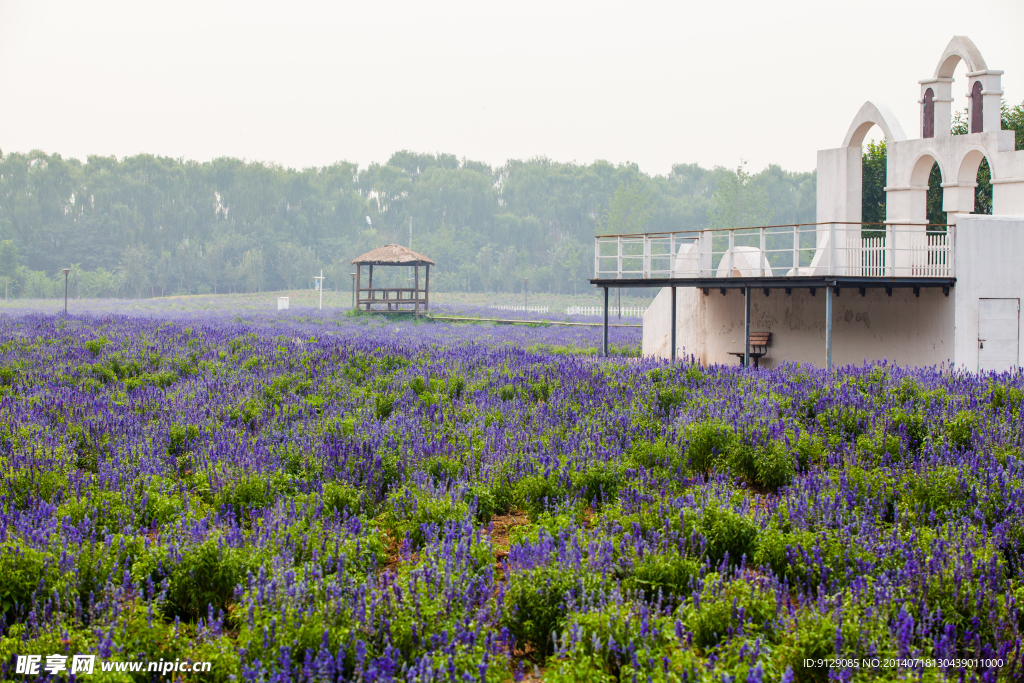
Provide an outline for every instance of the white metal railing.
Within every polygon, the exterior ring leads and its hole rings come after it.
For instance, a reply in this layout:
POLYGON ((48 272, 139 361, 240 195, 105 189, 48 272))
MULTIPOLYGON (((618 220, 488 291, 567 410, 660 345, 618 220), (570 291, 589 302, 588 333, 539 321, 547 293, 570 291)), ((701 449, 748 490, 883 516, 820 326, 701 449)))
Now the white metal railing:
POLYGON ((517 312, 548 313, 549 311, 549 306, 529 306, 507 305, 490 305, 489 309, 517 312))
POLYGON ((954 277, 954 225, 821 223, 814 224, 607 236, 595 237, 595 279, 636 279, 823 276, 830 277, 954 277))
MULTIPOLYGON (((624 306, 620 309, 616 307, 610 306, 608 310, 609 316, 616 317, 624 316, 629 317, 642 317, 646 311, 646 308, 637 306, 624 306)), ((567 308, 566 314, 570 316, 574 315, 585 316, 602 316, 604 309, 600 306, 572 306, 567 308)))

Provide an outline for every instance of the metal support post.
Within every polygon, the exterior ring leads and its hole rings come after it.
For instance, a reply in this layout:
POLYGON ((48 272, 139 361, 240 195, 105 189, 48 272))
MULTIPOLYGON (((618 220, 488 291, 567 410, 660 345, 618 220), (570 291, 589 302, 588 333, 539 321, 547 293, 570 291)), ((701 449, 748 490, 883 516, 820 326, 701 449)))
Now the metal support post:
POLYGON ((609 289, 606 285, 603 289, 603 299, 604 303, 603 310, 603 325, 602 348, 602 354, 604 357, 608 357, 609 320, 609 289))
POLYGON ((826 329, 825 337, 826 347, 826 368, 831 371, 832 365, 832 351, 833 313, 833 303, 832 299, 833 291, 833 285, 826 286, 826 329))
POLYGON ((751 306, 751 290, 749 286, 744 286, 745 303, 744 326, 745 343, 744 362, 744 366, 750 368, 750 328, 751 306))
POLYGON ((670 357, 673 362, 677 359, 677 288, 673 286, 671 289, 671 332, 670 336, 671 344, 671 350, 670 357))

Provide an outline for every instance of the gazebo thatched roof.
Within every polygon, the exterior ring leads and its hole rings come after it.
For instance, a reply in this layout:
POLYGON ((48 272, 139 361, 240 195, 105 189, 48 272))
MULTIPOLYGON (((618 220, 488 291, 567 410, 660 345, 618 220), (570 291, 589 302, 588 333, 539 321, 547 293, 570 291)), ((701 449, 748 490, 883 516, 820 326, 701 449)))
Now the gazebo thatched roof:
POLYGON ((389 244, 355 258, 351 263, 358 265, 435 265, 433 261, 427 257, 415 252, 408 248, 397 244, 389 244))

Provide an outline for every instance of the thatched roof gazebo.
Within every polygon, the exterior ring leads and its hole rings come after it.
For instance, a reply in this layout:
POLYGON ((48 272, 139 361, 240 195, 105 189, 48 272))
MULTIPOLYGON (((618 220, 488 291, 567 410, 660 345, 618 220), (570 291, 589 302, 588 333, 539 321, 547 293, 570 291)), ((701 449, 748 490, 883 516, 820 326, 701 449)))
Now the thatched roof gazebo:
POLYGON ((357 266, 356 277, 356 308, 360 310, 398 311, 411 310, 418 315, 421 309, 425 312, 429 307, 429 280, 430 266, 435 264, 432 260, 403 246, 395 244, 388 244, 356 258, 351 263, 357 266), (374 266, 410 267, 414 269, 413 287, 389 287, 375 288, 373 284, 374 266), (367 288, 362 287, 362 266, 369 266, 369 276, 367 288), (425 266, 424 287, 420 288, 419 266, 425 266))

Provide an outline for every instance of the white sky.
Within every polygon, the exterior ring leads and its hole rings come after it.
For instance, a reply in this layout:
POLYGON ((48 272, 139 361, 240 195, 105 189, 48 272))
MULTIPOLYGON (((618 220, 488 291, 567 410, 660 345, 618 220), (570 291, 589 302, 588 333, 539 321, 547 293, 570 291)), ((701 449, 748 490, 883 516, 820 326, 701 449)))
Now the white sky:
MULTIPOLYGON (((1024 1, 867 0, 628 2, 397 2, 374 0, 355 2, 103 2, 0 1, 0 148, 4 153, 40 149, 82 159, 91 154, 124 156, 142 152, 201 160, 230 156, 302 167, 339 161, 384 162, 396 149, 448 153, 493 164, 540 155, 559 161, 633 161, 648 173, 666 173, 673 163, 736 166, 742 157, 753 172, 772 162, 791 170, 813 170, 816 149, 838 147, 859 105, 869 99, 890 104, 909 136, 917 136, 918 79, 931 76, 943 47, 955 33, 971 37, 992 69, 1004 69, 1003 87, 1010 105, 1024 101, 1024 1)), ((964 108, 964 79, 954 82, 955 110, 964 108)))

